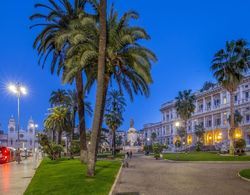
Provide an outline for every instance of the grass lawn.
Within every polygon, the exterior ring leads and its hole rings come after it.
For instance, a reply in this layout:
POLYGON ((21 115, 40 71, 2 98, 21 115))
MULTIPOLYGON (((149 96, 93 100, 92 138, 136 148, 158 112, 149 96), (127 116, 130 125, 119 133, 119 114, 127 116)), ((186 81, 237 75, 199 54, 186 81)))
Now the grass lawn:
POLYGON ((210 152, 191 152, 187 154, 183 153, 173 153, 165 154, 163 155, 164 159, 179 161, 250 161, 250 156, 222 156, 216 153, 210 152))
POLYGON ((121 164, 121 161, 98 161, 96 167, 96 175, 94 178, 86 177, 86 165, 82 165, 78 159, 71 160, 63 159, 55 161, 52 161, 48 159, 44 159, 37 170, 34 176, 25 193, 25 195, 38 195, 42 194, 57 195, 78 195, 83 194, 104 195, 108 194, 112 186, 121 164))
POLYGON ((240 171, 239 174, 243 177, 250 179, 250 169, 244 169, 240 171))

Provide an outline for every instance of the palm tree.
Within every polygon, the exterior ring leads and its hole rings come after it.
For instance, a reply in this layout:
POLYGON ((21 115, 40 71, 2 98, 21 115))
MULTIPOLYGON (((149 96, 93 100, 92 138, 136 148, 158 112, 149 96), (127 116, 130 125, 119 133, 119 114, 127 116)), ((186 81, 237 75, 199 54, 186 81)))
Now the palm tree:
POLYGON ((126 105, 124 96, 118 91, 117 90, 113 90, 109 92, 106 103, 106 109, 105 120, 107 125, 112 132, 112 153, 115 158, 116 140, 116 135, 115 133, 120 126, 121 126, 123 121, 123 117, 122 115, 125 110, 125 107, 126 105))
MULTIPOLYGON (((91 3, 96 1, 86 0, 74 0, 74 3, 72 3, 68 0, 58 1, 53 0, 49 0, 47 4, 40 4, 42 3, 35 4, 35 7, 41 8, 45 9, 46 13, 39 13, 33 14, 30 18, 31 20, 38 19, 40 22, 31 27, 42 27, 41 31, 34 41, 33 47, 38 51, 39 59, 39 63, 43 67, 48 59, 52 59, 50 65, 52 74, 56 71, 58 75, 63 71, 65 71, 64 60, 65 62, 65 51, 70 45, 68 39, 62 44, 57 44, 56 39, 59 35, 64 33, 69 27, 69 23, 74 20, 77 19, 81 16, 90 16, 84 12, 84 8, 87 2, 93 4, 91 3), (51 58, 48 57, 51 56, 51 58)), ((71 84, 74 79, 76 86, 78 107, 83 109, 79 109, 78 112, 80 124, 79 123, 80 131, 81 162, 86 161, 87 152, 86 137, 85 127, 84 102, 84 88, 82 71, 78 71, 70 81, 71 84)), ((94 3, 92 7, 95 7, 94 3)))
POLYGON ((235 119, 234 115, 235 111, 234 100, 234 94, 237 88, 244 77, 244 73, 246 73, 250 66, 249 62, 250 52, 247 46, 247 42, 242 39, 238 39, 240 40, 227 42, 225 48, 218 51, 214 56, 212 63, 211 69, 214 76, 217 80, 222 86, 224 88, 229 92, 230 96, 230 115, 232 116, 230 120, 230 127, 229 134, 230 146, 229 150, 231 155, 234 155, 234 150, 233 137, 235 126, 235 119))
POLYGON ((69 98, 66 90, 59 89, 56 91, 52 91, 51 94, 49 101, 51 105, 51 107, 64 106, 68 104, 69 100, 69 98))
POLYGON ((67 107, 59 106, 58 107, 54 107, 50 109, 50 112, 47 118, 45 119, 44 124, 45 129, 53 131, 52 132, 53 136, 52 136, 54 140, 55 134, 56 131, 58 135, 57 140, 58 145, 59 144, 61 144, 62 131, 66 131, 66 132, 70 131, 71 127, 71 122, 70 113, 67 107))
MULTIPOLYGON (((74 135, 74 128, 76 127, 75 122, 76 118, 76 114, 78 110, 78 99, 76 90, 72 89, 74 90, 69 90, 67 91, 67 95, 69 99, 67 106, 69 109, 71 113, 72 123, 72 134, 71 136, 73 139, 74 135)), ((85 105, 84 104, 85 116, 86 114, 89 115, 91 117, 93 112, 91 104, 92 103, 88 101, 84 101, 85 105)), ((86 97, 85 98, 86 100, 86 97)))
POLYGON ((200 143, 202 139, 205 132, 204 126, 201 124, 197 124, 199 125, 195 125, 195 134, 198 138, 198 140, 200 143))
POLYGON ((191 90, 183 90, 185 91, 180 91, 177 97, 175 98, 176 100, 175 106, 176 110, 177 113, 184 122, 185 136, 184 135, 186 146, 187 144, 187 123, 195 109, 195 103, 194 105, 195 97, 192 93, 191 90))
MULTIPOLYGON (((155 55, 151 51, 144 47, 139 42, 142 40, 149 40, 150 38, 144 29, 136 26, 130 26, 129 23, 131 18, 136 20, 138 18, 138 14, 134 12, 126 12, 120 19, 117 13, 112 8, 108 21, 107 38, 107 45, 104 89, 103 92, 103 100, 100 118, 101 120, 99 124, 101 126, 104 110, 104 104, 109 84, 113 79, 117 84, 120 91, 125 90, 133 101, 133 94, 141 94, 149 97, 149 86, 152 82, 151 74, 150 74, 152 62, 157 60, 155 55)), ((70 70, 65 76, 66 80, 70 78, 76 72, 80 69, 86 69, 89 64, 92 64, 88 81, 87 88, 93 84, 97 78, 98 71, 95 65, 98 61, 99 47, 98 37, 99 33, 99 29, 90 28, 93 34, 90 42, 86 45, 86 39, 79 39, 84 32, 83 28, 77 25, 77 29, 69 36, 71 40, 74 40, 74 43, 67 53, 66 67, 67 65, 70 70), (80 66, 71 65, 77 61, 80 66)), ((74 29, 75 25, 72 25, 74 29)))

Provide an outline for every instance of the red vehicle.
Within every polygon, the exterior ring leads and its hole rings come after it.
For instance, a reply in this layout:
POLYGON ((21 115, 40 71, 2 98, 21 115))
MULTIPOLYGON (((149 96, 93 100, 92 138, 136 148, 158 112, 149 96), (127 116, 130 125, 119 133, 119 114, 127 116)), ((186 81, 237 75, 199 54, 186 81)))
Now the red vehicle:
POLYGON ((0 147, 0 163, 5 163, 10 162, 15 160, 15 150, 14 148, 4 147, 0 147))

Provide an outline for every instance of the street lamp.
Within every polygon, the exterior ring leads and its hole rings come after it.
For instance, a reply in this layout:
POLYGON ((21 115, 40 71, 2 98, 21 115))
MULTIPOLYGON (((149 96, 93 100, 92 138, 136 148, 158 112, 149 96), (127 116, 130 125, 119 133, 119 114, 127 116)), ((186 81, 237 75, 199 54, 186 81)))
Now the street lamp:
POLYGON ((33 127, 34 133, 33 139, 34 137, 33 142, 33 153, 35 150, 35 141, 36 135, 35 131, 37 127, 38 129, 38 124, 33 124, 29 125, 31 126, 32 129, 33 127))
POLYGON ((18 144, 18 149, 20 146, 20 139, 19 135, 20 127, 20 99, 21 95, 26 95, 27 93, 27 91, 25 87, 23 86, 18 82, 18 84, 17 82, 14 86, 14 84, 10 84, 8 88, 10 92, 14 93, 17 97, 17 108, 18 120, 18 124, 17 128, 18 132, 18 140, 17 138, 18 144))

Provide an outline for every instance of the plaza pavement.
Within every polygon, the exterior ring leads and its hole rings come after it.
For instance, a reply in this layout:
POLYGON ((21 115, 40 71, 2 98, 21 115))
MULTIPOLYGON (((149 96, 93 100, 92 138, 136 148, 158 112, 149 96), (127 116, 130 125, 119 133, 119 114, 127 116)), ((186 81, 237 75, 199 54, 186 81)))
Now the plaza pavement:
POLYGON ((35 172, 33 168, 34 166, 33 162, 32 157, 31 157, 26 160, 22 160, 20 164, 16 163, 18 162, 13 162, 4 164, 0 164, 0 194, 3 195, 22 195, 25 191, 33 176, 35 172))
POLYGON ((250 162, 171 162, 164 160, 156 160, 151 157, 138 154, 130 161, 130 168, 123 168, 114 190, 113 194, 116 195, 120 194, 135 195, 200 195, 250 195, 250 182, 245 181, 237 176, 238 171, 245 168, 250 168, 250 162))

